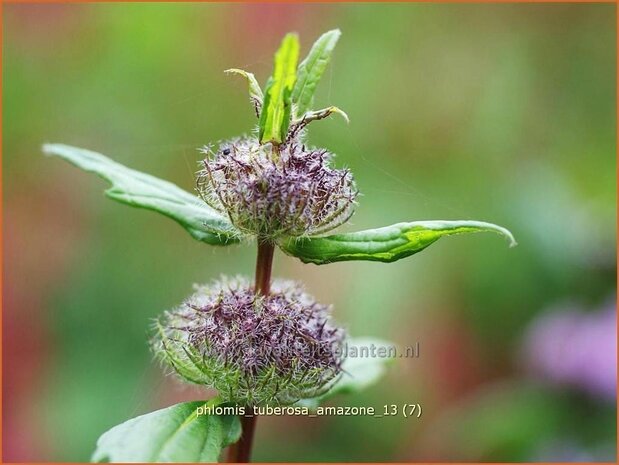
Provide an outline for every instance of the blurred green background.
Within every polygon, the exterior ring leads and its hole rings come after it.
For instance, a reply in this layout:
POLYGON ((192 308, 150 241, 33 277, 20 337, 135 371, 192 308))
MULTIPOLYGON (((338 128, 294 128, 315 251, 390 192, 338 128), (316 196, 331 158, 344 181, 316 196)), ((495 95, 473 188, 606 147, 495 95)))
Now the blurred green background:
MULTIPOLYGON (((385 379, 360 395, 332 400, 335 405, 423 404, 423 418, 260 418, 254 457, 256 461, 615 460, 616 396, 582 388, 587 374, 560 377, 532 368, 538 354, 527 350, 527 334, 550 309, 597 315, 601 306, 614 310, 616 265, 615 128, 615 6, 611 4, 501 5, 409 4, 138 4, 5 5, 3 57, 4 330, 3 339, 3 444, 5 461, 85 461, 101 432, 133 416, 181 401, 205 398, 200 389, 182 387, 153 364, 146 340, 152 319, 190 294, 193 282, 206 282, 222 274, 253 274, 254 250, 248 247, 212 248, 192 240, 177 224, 153 213, 121 206, 102 197, 103 182, 56 159, 45 158, 39 150, 43 142, 62 142, 99 151, 126 165, 192 188, 201 145, 252 131, 255 122, 243 80, 222 73, 231 66, 248 69, 264 82, 271 71, 272 55, 285 31, 299 31, 305 54, 319 33, 338 26, 344 33, 317 94, 316 106, 337 105, 350 114, 350 126, 337 118, 313 124, 309 141, 337 153, 336 164, 350 167, 364 196, 348 230, 422 219, 480 219, 510 227, 520 243, 514 250, 493 234, 448 238, 415 257, 392 264, 353 262, 318 267, 278 254, 274 274, 302 280, 320 301, 334 303, 336 316, 354 335, 387 338, 402 346, 420 343, 421 357, 399 361, 385 379)), ((616 332, 612 319, 601 328, 604 337, 585 337, 573 350, 603 359, 612 393, 616 392, 616 332)), ((542 338, 551 349, 571 347, 571 334, 542 338)))

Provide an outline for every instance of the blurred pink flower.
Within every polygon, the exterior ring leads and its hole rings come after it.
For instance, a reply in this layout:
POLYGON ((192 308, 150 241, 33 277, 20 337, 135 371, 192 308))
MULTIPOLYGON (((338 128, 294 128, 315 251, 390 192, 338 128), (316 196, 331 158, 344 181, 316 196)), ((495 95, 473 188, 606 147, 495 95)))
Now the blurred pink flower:
POLYGON ((525 337, 524 356, 526 365, 535 374, 551 381, 576 387, 595 397, 612 401, 616 400, 617 378, 617 320, 615 303, 617 299, 613 299, 596 312, 586 312, 580 309, 565 307, 549 311, 534 320, 525 337))

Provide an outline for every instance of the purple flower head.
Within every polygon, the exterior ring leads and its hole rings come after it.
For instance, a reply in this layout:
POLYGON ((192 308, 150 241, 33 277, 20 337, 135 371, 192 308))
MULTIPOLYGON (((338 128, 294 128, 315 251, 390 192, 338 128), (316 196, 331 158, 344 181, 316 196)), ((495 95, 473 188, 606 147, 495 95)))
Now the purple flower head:
POLYGON ((203 163, 203 168, 198 174, 198 190, 205 201, 216 210, 228 216, 233 224, 244 233, 264 239, 275 239, 281 236, 300 236, 321 234, 335 228, 348 220, 354 212, 355 200, 358 193, 351 174, 348 170, 330 168, 331 153, 324 149, 308 148, 300 142, 293 139, 278 147, 276 152, 271 144, 261 145, 255 137, 247 137, 224 142, 215 153, 208 146, 202 150, 207 155, 203 163))
POLYGON ((341 349, 346 332, 333 324, 330 318, 330 307, 315 302, 296 282, 275 280, 268 296, 256 295, 248 281, 241 278, 229 279, 223 278, 208 286, 197 286, 195 293, 176 309, 165 313, 157 324, 158 332, 152 343, 155 353, 183 379, 217 389, 223 400, 255 405, 272 403, 291 404, 302 398, 315 397, 341 373, 341 349))
POLYGON ((560 309, 548 312, 534 321, 528 332, 525 342, 525 361, 533 372, 554 382, 575 386, 596 397, 612 401, 616 400, 617 372, 617 352, 615 299, 611 303, 598 312, 586 312, 576 309, 560 309))

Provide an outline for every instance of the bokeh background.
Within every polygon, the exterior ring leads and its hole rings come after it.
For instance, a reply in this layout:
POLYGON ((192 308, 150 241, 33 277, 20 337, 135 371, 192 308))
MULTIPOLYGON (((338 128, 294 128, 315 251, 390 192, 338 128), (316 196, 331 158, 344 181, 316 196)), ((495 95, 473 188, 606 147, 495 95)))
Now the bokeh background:
POLYGON ((392 264, 353 262, 318 267, 278 254, 274 275, 301 279, 321 301, 334 303, 336 315, 354 335, 387 338, 402 346, 420 343, 420 358, 399 360, 385 379, 360 395, 332 399, 333 405, 423 404, 423 418, 260 418, 254 457, 257 461, 615 460, 616 417, 615 6, 610 4, 516 5, 396 4, 96 4, 4 5, 3 96, 4 291, 3 296, 3 444, 5 461, 87 461, 100 433, 136 415, 180 401, 202 399, 207 393, 180 385, 153 364, 146 340, 152 319, 190 294, 193 282, 206 282, 222 274, 253 273, 254 251, 248 247, 212 248, 192 240, 177 224, 154 213, 119 205, 102 197, 103 182, 39 151, 43 142, 62 142, 97 150, 129 166, 163 177, 191 190, 201 145, 251 131, 255 123, 243 80, 222 74, 229 67, 248 68, 263 82, 270 73, 273 53, 285 31, 299 31, 305 54, 319 33, 338 26, 344 33, 317 94, 317 105, 337 104, 351 115, 350 126, 336 118, 311 125, 310 141, 336 152, 338 166, 350 166, 364 195, 349 230, 421 219, 481 219, 510 227, 520 243, 514 250, 494 234, 447 238, 417 256, 392 264))

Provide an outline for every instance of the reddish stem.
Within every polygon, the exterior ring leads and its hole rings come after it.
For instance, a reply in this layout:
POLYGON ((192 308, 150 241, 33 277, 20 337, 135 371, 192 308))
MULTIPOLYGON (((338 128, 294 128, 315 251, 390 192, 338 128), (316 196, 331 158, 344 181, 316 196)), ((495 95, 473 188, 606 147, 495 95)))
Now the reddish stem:
POLYGON ((267 242, 260 242, 258 245, 258 252, 256 264, 255 285, 255 290, 257 294, 266 295, 270 292, 270 282, 274 249, 274 244, 267 242))
MULTIPOLYGON (((262 295, 267 295, 270 291, 270 286, 273 256, 274 252, 274 245, 269 242, 259 242, 256 265, 255 282, 255 293, 262 295)), ((229 447, 227 461, 230 463, 248 463, 250 459, 254 433, 257 419, 255 416, 248 417, 241 416, 242 435, 239 441, 229 447)))

